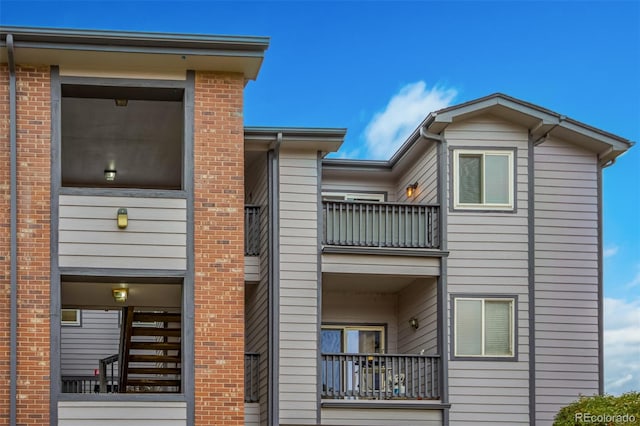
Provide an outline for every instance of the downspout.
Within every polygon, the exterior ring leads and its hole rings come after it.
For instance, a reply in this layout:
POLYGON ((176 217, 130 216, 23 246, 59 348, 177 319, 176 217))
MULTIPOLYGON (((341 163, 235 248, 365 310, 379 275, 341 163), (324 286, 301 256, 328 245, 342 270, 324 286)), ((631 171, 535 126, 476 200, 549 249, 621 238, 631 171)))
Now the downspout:
POLYGON ((279 275, 279 197, 279 154, 283 136, 282 132, 278 132, 273 148, 269 152, 269 190, 268 194, 269 212, 269 243, 269 291, 269 313, 268 318, 270 335, 268 341, 268 354, 269 358, 268 379, 267 411, 268 425, 273 426, 279 426, 279 293, 279 275))
MULTIPOLYGON (((438 298, 437 302, 438 312, 438 344, 439 348, 441 365, 439 379, 441 390, 440 398, 442 406, 442 414, 443 426, 449 426, 449 411, 450 407, 449 403, 448 382, 448 349, 447 320, 448 304, 447 275, 448 263, 447 254, 443 254, 440 258, 440 275, 438 279, 438 298)), ((423 125, 420 129, 420 136, 425 139, 439 142, 438 163, 438 196, 440 207, 440 221, 439 225, 440 251, 448 253, 447 227, 447 211, 448 207, 447 186, 447 143, 445 138, 441 135, 428 132, 423 125)))
POLYGON ((14 53, 14 43, 12 34, 7 34, 6 41, 8 56, 9 74, 10 82, 9 87, 10 117, 10 405, 9 424, 13 426, 17 425, 17 154, 16 91, 16 79, 14 53))

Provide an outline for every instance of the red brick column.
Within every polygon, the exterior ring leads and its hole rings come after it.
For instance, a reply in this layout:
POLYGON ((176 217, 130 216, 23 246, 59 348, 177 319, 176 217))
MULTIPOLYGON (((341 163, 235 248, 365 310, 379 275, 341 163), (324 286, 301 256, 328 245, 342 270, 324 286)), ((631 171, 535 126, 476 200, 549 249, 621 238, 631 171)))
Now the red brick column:
POLYGON ((17 122, 18 236, 18 388, 17 422, 21 425, 49 425, 50 375, 50 169, 51 147, 50 71, 49 67, 17 67, 17 122))
POLYGON ((10 214, 10 121, 9 98, 9 74, 7 65, 3 63, 0 67, 0 215, 1 219, 0 224, 0 425, 9 425, 10 349, 10 256, 10 224, 9 220, 10 214))
POLYGON ((244 424, 244 233, 244 145, 242 109, 244 80, 241 74, 209 73, 196 73, 195 85, 194 154, 194 193, 195 296, 195 425, 211 425, 240 426, 244 424))

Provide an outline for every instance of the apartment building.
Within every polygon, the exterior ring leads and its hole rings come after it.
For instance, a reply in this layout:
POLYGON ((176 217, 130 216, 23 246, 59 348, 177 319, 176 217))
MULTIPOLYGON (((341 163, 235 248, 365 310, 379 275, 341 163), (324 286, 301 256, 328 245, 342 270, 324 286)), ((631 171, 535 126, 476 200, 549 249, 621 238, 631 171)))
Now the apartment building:
POLYGON ((242 88, 257 76, 270 40, 266 38, 43 29, 5 27, 0 30, 0 171, 4 193, 0 205, 10 219, 0 232, 2 288, 0 307, 0 414, 1 424, 108 425, 549 425, 558 409, 579 395, 603 392, 602 293, 602 170, 633 145, 630 141, 507 95, 496 94, 430 113, 389 161, 331 159, 344 140, 346 129, 248 127, 243 124, 242 88))

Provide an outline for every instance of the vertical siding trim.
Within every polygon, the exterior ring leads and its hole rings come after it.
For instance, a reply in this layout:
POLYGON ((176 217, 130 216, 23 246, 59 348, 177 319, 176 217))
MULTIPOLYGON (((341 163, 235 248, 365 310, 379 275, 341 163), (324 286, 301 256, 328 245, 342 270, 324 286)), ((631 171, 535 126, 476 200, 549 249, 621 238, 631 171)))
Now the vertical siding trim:
MULTIPOLYGON (((317 221, 318 225, 317 240, 317 304, 317 339, 318 345, 320 348, 321 336, 322 312, 322 243, 324 231, 322 203, 322 152, 318 150, 317 157, 317 221)), ((322 379, 321 381, 322 363, 321 356, 317 356, 317 400, 316 423, 321 424, 321 400, 320 396, 322 391, 322 379)))
MULTIPOLYGON (((441 394, 440 398, 445 407, 443 409, 443 426, 449 426, 449 413, 448 364, 448 313, 447 308, 448 290, 447 285, 448 263, 447 256, 440 257, 440 273, 437 284, 437 302, 438 342, 441 366, 440 371, 441 394)), ((447 231, 448 211, 447 207, 448 202, 447 181, 447 177, 448 173, 447 168, 448 153, 447 140, 443 137, 440 141, 439 145, 438 172, 438 195, 440 207, 440 247, 443 252, 448 251, 448 236, 447 231)))
POLYGON ((531 133, 529 131, 528 140, 528 215, 527 219, 528 223, 528 278, 529 336, 529 412, 530 424, 535 425, 536 419, 536 371, 535 348, 535 307, 536 303, 535 296, 535 194, 534 151, 534 145, 531 133))
POLYGON ((58 425, 58 401, 61 388, 61 331, 60 327, 61 297, 58 244, 59 236, 59 196, 61 180, 61 88, 59 68, 52 65, 51 70, 51 164, 51 189, 50 193, 51 223, 50 250, 51 254, 50 265, 51 270, 50 293, 50 405, 50 425, 58 425))
POLYGON ((279 202, 279 152, 282 139, 281 131, 277 136, 275 147, 268 152, 268 213, 269 217, 268 244, 269 249, 268 272, 268 320, 269 324, 268 353, 268 415, 268 425, 273 426, 279 425, 279 304, 279 202))
POLYGON ((598 364, 599 394, 603 395, 605 390, 604 386, 604 302, 603 287, 604 283, 603 272, 603 198, 602 175, 602 165, 598 161, 597 168, 597 191, 598 221, 597 225, 598 241, 598 364))
POLYGON ((187 226, 186 255, 187 261, 185 275, 183 281, 183 295, 182 308, 183 312, 182 331, 182 338, 183 354, 190 354, 183 357, 182 372, 181 377, 183 390, 186 394, 186 400, 187 426, 195 425, 195 342, 194 333, 195 327, 194 272, 195 266, 194 253, 195 249, 194 232, 194 109, 195 87, 195 73, 192 69, 187 72, 183 98, 184 117, 183 164, 183 189, 187 194, 187 226))

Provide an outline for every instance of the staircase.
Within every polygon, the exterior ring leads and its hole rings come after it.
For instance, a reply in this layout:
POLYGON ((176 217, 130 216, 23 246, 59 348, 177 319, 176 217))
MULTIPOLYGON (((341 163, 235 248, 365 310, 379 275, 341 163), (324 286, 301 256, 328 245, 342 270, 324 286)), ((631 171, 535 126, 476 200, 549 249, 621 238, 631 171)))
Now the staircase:
POLYGON ((119 391, 125 393, 179 393, 181 389, 181 313, 135 311, 133 307, 124 307, 119 359, 119 391))

